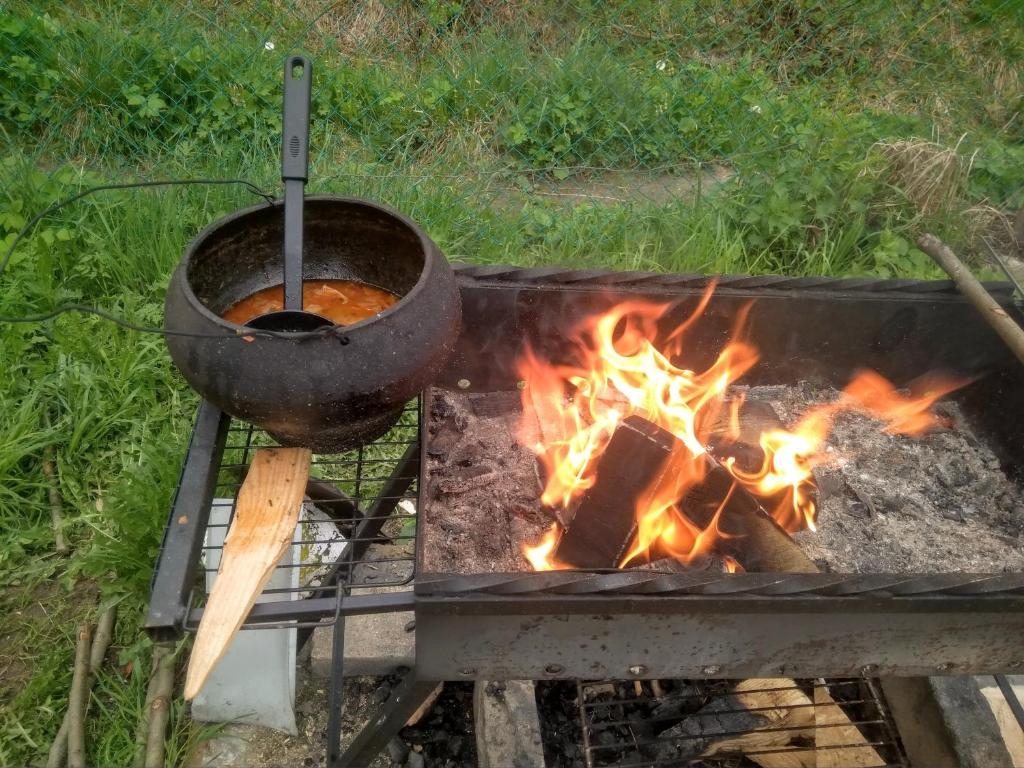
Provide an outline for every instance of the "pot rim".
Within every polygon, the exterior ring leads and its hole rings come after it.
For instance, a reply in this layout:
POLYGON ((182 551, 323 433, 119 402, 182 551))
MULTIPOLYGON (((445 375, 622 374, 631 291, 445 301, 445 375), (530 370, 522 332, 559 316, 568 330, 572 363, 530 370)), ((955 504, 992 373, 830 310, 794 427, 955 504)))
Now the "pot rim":
MULTIPOLYGON (((443 258, 436 246, 419 225, 400 212, 386 205, 362 198, 331 195, 309 195, 304 198, 306 202, 324 202, 350 204, 374 209, 396 219, 408 228, 419 240, 424 256, 424 265, 416 282, 410 290, 384 311, 353 324, 333 327, 344 328, 346 332, 367 326, 391 314, 411 301, 417 294, 422 292, 435 266, 436 257, 443 258)), ((214 313, 195 295, 188 278, 189 267, 196 250, 213 232, 227 224, 255 212, 283 206, 283 199, 278 198, 269 203, 259 203, 236 210, 208 224, 190 242, 178 267, 182 272, 183 292, 187 302, 202 315, 228 331, 231 337, 239 336, 238 329, 250 327, 230 322, 214 313)), ((308 332, 281 332, 276 333, 277 338, 287 338, 291 336, 306 336, 308 332)))

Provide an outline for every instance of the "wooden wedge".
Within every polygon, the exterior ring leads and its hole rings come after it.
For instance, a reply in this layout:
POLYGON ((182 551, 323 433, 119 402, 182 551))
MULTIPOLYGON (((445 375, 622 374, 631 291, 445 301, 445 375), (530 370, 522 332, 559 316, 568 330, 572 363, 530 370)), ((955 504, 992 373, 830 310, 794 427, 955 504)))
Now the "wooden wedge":
POLYGON ((311 452, 304 448, 268 448, 255 451, 249 471, 238 495, 233 521, 224 542, 218 574, 203 613, 189 662, 184 694, 190 701, 199 692, 211 671, 222 657, 292 539, 298 520, 311 460, 311 452))

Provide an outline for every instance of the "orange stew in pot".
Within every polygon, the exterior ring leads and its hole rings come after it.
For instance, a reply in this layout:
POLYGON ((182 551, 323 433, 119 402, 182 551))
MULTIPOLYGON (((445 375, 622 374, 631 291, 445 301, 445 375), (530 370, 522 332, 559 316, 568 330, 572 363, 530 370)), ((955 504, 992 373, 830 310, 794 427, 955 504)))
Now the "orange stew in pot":
MULTIPOLYGON (((399 298, 388 291, 359 282, 346 280, 319 280, 305 282, 303 286, 303 309, 322 316, 339 325, 350 325, 380 313, 394 304, 399 298)), ((274 286, 257 292, 236 303, 222 315, 225 320, 242 325, 259 316, 270 312, 282 310, 284 306, 282 286, 274 286)))

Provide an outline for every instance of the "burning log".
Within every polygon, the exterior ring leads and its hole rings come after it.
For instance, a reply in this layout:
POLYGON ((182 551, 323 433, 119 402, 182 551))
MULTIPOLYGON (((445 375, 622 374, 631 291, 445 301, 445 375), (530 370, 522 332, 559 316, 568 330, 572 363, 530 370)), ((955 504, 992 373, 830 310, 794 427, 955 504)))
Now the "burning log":
MULTIPOLYGON (((672 471, 670 457, 675 450, 685 450, 680 441, 667 431, 638 416, 631 416, 620 424, 599 460, 594 485, 583 494, 556 551, 556 560, 580 568, 614 568, 618 565, 636 533, 636 500, 667 472, 672 471)), ((752 571, 815 572, 815 566, 767 514, 756 498, 746 491, 709 453, 696 458, 703 463, 703 480, 687 492, 679 505, 697 526, 707 528, 718 514, 717 527, 724 536, 717 544, 718 554, 730 556, 752 571)))
MULTIPOLYGON (((709 756, 729 752, 742 753, 763 768, 797 768, 846 765, 856 768, 885 765, 879 756, 826 690, 816 690, 813 700, 791 678, 742 680, 728 697, 718 698, 661 735, 686 741, 686 756, 709 756)), ((557 561, 582 568, 605 568, 617 566, 636 533, 636 502, 663 474, 673 471, 672 453, 686 448, 670 433, 640 417, 631 416, 619 425, 599 461, 593 486, 584 493, 556 550, 557 561)), ((719 533, 716 556, 731 555, 751 571, 788 572, 814 572, 818 569, 743 486, 707 452, 696 459, 703 462, 701 481, 687 490, 678 506, 701 529, 715 524, 719 533)), ((779 425, 773 410, 768 406, 748 409, 747 430, 733 431, 729 448, 748 447, 753 465, 760 465, 762 457, 752 454, 762 430, 779 425)))
POLYGON ((635 503, 638 498, 664 471, 670 455, 677 442, 673 435, 640 417, 631 415, 617 428, 601 458, 594 485, 583 494, 566 531, 559 542, 556 555, 559 561, 581 568, 613 568, 618 565, 632 540, 636 529, 635 503))

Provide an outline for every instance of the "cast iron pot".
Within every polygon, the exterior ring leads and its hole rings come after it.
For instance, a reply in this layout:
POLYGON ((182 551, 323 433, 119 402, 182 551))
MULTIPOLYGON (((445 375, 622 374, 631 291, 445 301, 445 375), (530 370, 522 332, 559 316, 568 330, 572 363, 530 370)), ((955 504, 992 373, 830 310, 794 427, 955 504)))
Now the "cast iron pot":
POLYGON ((282 284, 282 205, 261 204, 235 212, 205 229, 190 245, 171 280, 165 302, 165 328, 169 331, 216 336, 212 338, 166 335, 171 358, 194 390, 225 412, 263 428, 283 445, 308 447, 322 453, 345 450, 375 440, 397 421, 405 404, 429 385, 445 364, 460 330, 461 303, 453 272, 437 246, 408 218, 383 206, 363 200, 334 197, 308 197, 304 213, 304 279, 353 279, 389 290, 401 298, 392 307, 372 318, 317 336, 290 334, 286 337, 242 337, 238 326, 219 317, 231 306, 260 289, 282 284))

